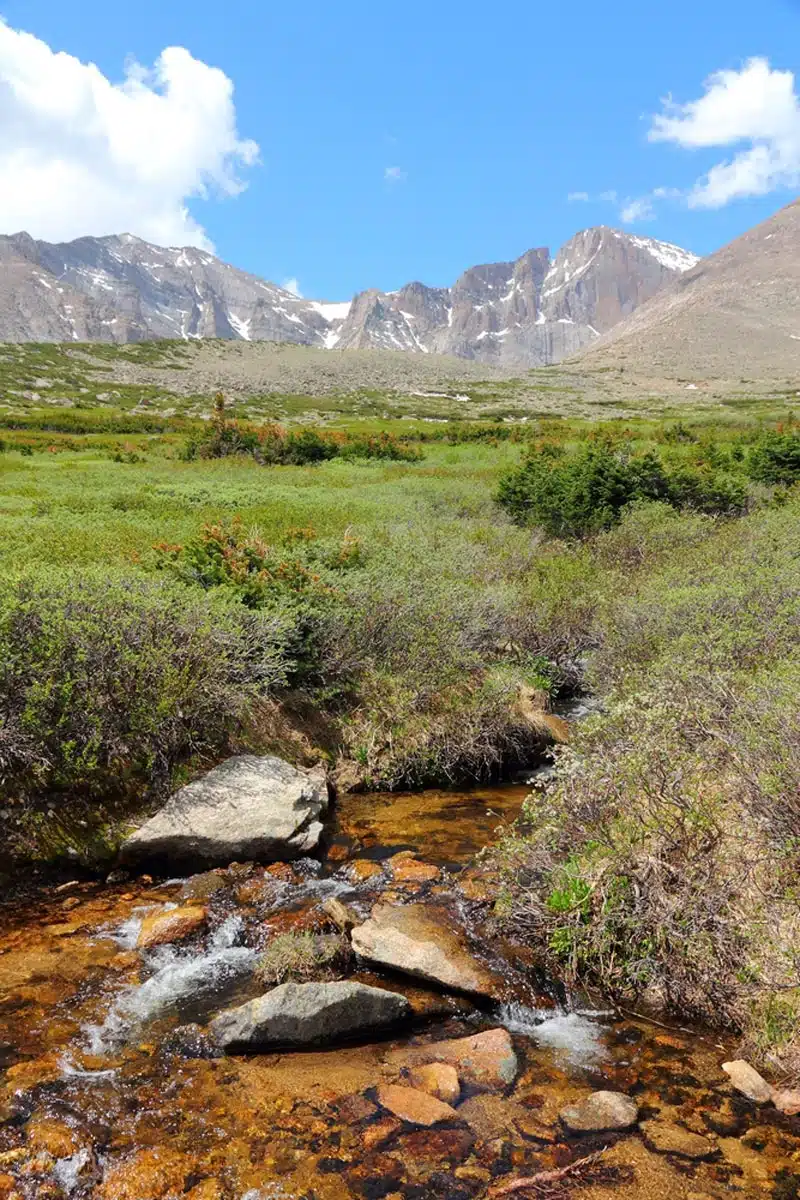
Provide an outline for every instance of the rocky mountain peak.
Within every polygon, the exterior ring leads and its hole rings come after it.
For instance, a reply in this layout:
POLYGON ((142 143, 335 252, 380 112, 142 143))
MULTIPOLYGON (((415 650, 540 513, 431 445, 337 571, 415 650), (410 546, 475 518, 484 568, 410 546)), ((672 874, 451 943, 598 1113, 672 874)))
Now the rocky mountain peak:
POLYGON ((0 338, 7 340, 90 340, 124 342, 156 338, 212 338, 283 341, 333 349, 372 347, 418 353, 439 353, 524 366, 554 362, 592 342, 696 262, 695 257, 674 246, 600 227, 579 232, 552 259, 547 248, 530 249, 514 261, 476 265, 463 272, 451 287, 432 287, 416 280, 391 293, 368 288, 348 303, 310 301, 226 264, 202 249, 158 247, 128 233, 55 244, 35 240, 26 233, 0 238, 0 260, 5 265, 0 291, 0 338))

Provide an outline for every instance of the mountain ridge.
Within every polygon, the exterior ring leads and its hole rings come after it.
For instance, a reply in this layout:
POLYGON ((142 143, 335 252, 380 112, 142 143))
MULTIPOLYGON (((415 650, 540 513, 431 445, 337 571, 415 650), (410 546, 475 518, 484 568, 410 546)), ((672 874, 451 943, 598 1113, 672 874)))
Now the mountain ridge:
POLYGON ((84 237, 63 244, 38 241, 26 233, 0 236, 0 341, 91 341, 123 343, 154 339, 205 339, 287 342, 329 349, 371 348, 451 355, 502 365, 537 366, 559 361, 596 340, 698 261, 696 256, 673 245, 600 226, 578 233, 552 256, 546 247, 532 248, 513 261, 470 266, 448 289, 414 281, 393 292, 366 289, 347 302, 308 300, 192 247, 159 247, 129 234, 84 237))
POLYGON ((582 368, 624 367, 626 371, 654 377, 731 378, 773 377, 800 372, 800 200, 796 200, 696 264, 611 329, 591 347, 585 348, 573 361, 582 368))

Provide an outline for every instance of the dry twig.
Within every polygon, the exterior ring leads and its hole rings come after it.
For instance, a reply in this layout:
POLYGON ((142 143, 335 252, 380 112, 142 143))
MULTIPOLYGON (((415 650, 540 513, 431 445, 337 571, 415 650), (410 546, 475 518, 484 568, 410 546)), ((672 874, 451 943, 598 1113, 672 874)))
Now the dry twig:
POLYGON ((558 1183, 568 1177, 578 1174, 583 1170, 597 1162, 609 1147, 603 1147, 602 1149, 559 1169, 541 1171, 532 1176, 519 1178, 492 1190, 489 1194, 493 1199, 525 1190, 533 1189, 541 1192, 546 1190, 551 1184, 558 1183))

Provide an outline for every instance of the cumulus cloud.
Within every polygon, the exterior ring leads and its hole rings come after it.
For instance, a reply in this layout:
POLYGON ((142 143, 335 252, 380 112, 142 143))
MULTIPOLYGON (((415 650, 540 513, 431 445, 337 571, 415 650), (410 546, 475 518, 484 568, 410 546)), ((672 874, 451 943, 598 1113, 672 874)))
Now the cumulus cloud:
POLYGON ((620 211, 620 218, 623 223, 630 224, 653 219, 656 213, 650 196, 644 196, 626 201, 620 211))
POLYGON ((297 297, 302 299, 302 293, 300 289, 299 282, 296 277, 291 277, 283 281, 282 288, 297 297))
POLYGON ((570 203, 575 203, 590 202, 590 196, 588 192, 582 191, 576 191, 568 193, 567 200, 570 203))
POLYGON ((166 47, 151 68, 129 62, 122 81, 113 83, 95 65, 51 49, 45 42, 0 20, 0 232, 24 230, 47 240, 67 240, 81 235, 129 232, 160 244, 189 244, 212 249, 208 236, 186 208, 191 197, 233 197, 245 187, 238 171, 257 162, 259 146, 237 134, 232 81, 220 70, 197 60, 184 47, 166 47))
POLYGON ((793 72, 773 69, 766 58, 752 58, 739 70, 720 70, 705 82, 704 95, 683 105, 667 100, 661 113, 653 118, 649 139, 654 142, 667 142, 686 149, 728 147, 742 147, 732 157, 713 166, 707 174, 698 180, 687 195, 688 206, 698 208, 720 208, 736 198, 764 195, 780 188, 796 188, 800 183, 800 106, 793 72))
POLYGON ((384 170, 384 178, 387 182, 394 183, 398 183, 404 181, 407 177, 407 172, 398 166, 387 166, 384 170))

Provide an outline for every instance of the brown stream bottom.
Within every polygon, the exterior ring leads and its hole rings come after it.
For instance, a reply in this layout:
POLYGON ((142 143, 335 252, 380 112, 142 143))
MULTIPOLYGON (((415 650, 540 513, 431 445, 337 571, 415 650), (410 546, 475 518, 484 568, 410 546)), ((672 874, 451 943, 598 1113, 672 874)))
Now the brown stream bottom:
POLYGON ((142 879, 118 885, 79 883, 0 909, 0 1200, 416 1200, 478 1200, 536 1172, 554 1171, 606 1147, 591 1169, 511 1196, 580 1195, 589 1200, 702 1200, 755 1196, 786 1200, 800 1196, 800 1121, 737 1096, 720 1066, 732 1048, 712 1037, 663 1030, 644 1021, 537 1007, 533 991, 500 1009, 477 1011, 468 1001, 406 987, 419 1019, 410 1031, 385 1040, 313 1051, 209 1058, 201 1027, 211 1013, 254 990, 249 980, 257 953, 277 931, 329 929, 321 904, 334 894, 366 914, 375 898, 435 893, 481 920, 476 888, 459 890, 458 869, 517 813, 525 788, 492 791, 346 798, 337 813, 327 861, 271 871, 245 863, 191 884, 209 905, 208 927, 179 944, 141 951, 134 948, 142 916, 178 899, 185 884, 142 879), (403 1080, 402 1053, 411 1044, 457 1037, 502 1025, 512 1033, 521 1068, 506 1093, 476 1094, 457 1121, 427 1129, 400 1122, 380 1108, 375 1088, 403 1080), (557 1118, 560 1108, 600 1088, 625 1091, 640 1105, 640 1126, 628 1134, 569 1136, 557 1118), (408 847, 444 870, 436 879, 399 884, 375 864, 408 847), (652 1118, 677 1130, 666 1153, 647 1133, 652 1118))

